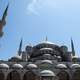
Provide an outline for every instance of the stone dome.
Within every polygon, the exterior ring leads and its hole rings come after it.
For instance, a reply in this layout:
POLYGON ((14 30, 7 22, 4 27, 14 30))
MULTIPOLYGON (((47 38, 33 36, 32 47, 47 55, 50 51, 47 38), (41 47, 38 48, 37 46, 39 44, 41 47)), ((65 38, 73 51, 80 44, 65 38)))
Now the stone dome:
POLYGON ((21 69, 24 67, 20 64, 13 64, 12 68, 16 68, 21 69))
POLYGON ((60 47, 62 51, 68 52, 66 51, 68 51, 68 47, 64 45, 60 47))
POLYGON ((44 53, 45 55, 45 53, 54 55, 55 54, 57 53, 58 56, 60 47, 57 45, 51 42, 45 41, 43 42, 42 42, 34 46, 33 47, 33 51, 30 57, 32 58, 38 56, 42 55, 44 53))
POLYGON ((80 68, 80 64, 72 64, 71 67, 73 69, 80 68))
POLYGON ((42 48, 39 50, 43 51, 41 50, 48 50, 53 51, 53 49, 51 48, 42 48))
POLYGON ((53 72, 50 70, 44 70, 40 72, 40 75, 43 76, 55 76, 54 72, 53 72))
POLYGON ((32 49, 32 46, 31 45, 27 45, 25 49, 28 53, 29 50, 29 53, 32 49))
POLYGON ((47 41, 44 41, 39 44, 53 44, 54 46, 55 43, 47 41))
POLYGON ((72 59, 78 59, 80 57, 76 56, 72 56, 72 59))
POLYGON ((56 68, 62 69, 66 69, 68 67, 64 64, 57 64, 56 68))
POLYGON ((51 54, 47 53, 45 54, 42 55, 44 56, 51 56, 51 54))
POLYGON ((36 69, 39 67, 35 64, 31 64, 33 63, 29 64, 28 63, 27 68, 36 69))
POLYGON ((57 56, 58 59, 61 59, 61 56, 57 56))
POLYGON ((53 64, 51 60, 42 60, 41 63, 44 63, 53 64))
POLYGON ((44 41, 40 43, 35 46, 36 47, 40 49, 43 48, 50 48, 59 47, 57 45, 51 42, 47 41, 44 41))
POLYGON ((8 64, 2 63, 0 64, 0 68, 8 69, 9 68, 8 64))
POLYGON ((21 60, 21 56, 17 55, 12 57, 14 59, 16 59, 21 60))
POLYGON ((44 58, 45 59, 51 60, 52 59, 52 55, 49 53, 44 54, 42 55, 44 58))

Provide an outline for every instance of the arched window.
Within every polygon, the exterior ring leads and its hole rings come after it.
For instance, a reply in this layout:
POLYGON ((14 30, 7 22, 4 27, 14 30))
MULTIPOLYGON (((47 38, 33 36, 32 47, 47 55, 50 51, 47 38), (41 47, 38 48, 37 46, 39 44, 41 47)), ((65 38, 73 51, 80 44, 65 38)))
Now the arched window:
POLYGON ((29 71, 25 73, 23 77, 23 80, 39 80, 38 77, 39 76, 37 76, 33 73, 29 71))
POLYGON ((80 80, 80 70, 76 70, 73 74, 72 76, 72 80, 80 80))
POLYGON ((5 77, 3 72, 1 70, 0 72, 0 80, 4 80, 5 77))
POLYGON ((67 72, 66 71, 62 71, 60 72, 59 72, 57 76, 58 78, 58 80, 69 80, 69 76, 67 72))
POLYGON ((9 73, 7 77, 7 80, 22 80, 20 79, 20 75, 17 71, 13 71, 9 73))

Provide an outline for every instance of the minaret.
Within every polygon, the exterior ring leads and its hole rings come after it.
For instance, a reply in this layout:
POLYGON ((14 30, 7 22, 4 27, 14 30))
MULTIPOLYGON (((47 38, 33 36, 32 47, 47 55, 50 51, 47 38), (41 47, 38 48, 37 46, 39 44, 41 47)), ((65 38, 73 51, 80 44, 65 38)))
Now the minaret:
POLYGON ((2 32, 4 25, 5 27, 6 22, 6 18, 9 5, 10 4, 8 4, 4 12, 1 20, 0 21, 0 38, 3 34, 3 30, 2 32))
POLYGON ((2 22, 5 23, 7 21, 5 21, 7 14, 8 9, 9 5, 9 3, 6 8, 2 17, 2 22))
POLYGON ((75 56, 75 52, 74 45, 72 38, 71 39, 71 45, 72 51, 72 55, 75 56))
POLYGON ((48 39, 46 35, 45 41, 48 41, 48 39))
POLYGON ((18 55, 20 56, 22 52, 22 45, 23 41, 21 37, 20 45, 19 46, 18 55))

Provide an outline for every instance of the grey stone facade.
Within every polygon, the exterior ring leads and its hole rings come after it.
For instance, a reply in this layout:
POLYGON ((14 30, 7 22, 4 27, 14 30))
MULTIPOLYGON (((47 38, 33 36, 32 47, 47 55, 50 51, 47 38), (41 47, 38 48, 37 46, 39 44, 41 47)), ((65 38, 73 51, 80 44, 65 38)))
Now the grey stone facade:
POLYGON ((70 51, 67 50, 69 49, 65 46, 60 46, 50 42, 46 41, 43 42, 33 46, 29 45, 26 46, 25 51, 22 51, 22 40, 21 40, 18 53, 17 56, 13 57, 7 61, 0 61, 0 80, 80 80, 80 75, 79 77, 80 73, 80 58, 79 58, 75 56, 75 52, 73 42, 71 39, 71 46, 72 50, 70 51))

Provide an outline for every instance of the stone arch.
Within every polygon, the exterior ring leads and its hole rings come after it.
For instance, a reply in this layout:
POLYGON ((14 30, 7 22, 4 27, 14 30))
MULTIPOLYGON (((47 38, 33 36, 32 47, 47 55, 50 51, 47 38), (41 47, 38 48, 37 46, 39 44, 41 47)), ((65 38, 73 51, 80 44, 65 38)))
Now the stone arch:
POLYGON ((5 76, 3 72, 1 70, 0 72, 0 80, 5 80, 5 76))
POLYGON ((72 76, 72 80, 80 80, 80 70, 76 70, 73 74, 72 76))
POLYGON ((37 75, 30 71, 29 71, 25 73, 23 77, 23 80, 39 80, 37 75))
POLYGON ((62 71, 58 73, 57 76, 58 80, 70 80, 69 74, 65 71, 62 71))
POLYGON ((7 79, 8 80, 21 80, 20 75, 17 71, 13 70, 15 71, 12 71, 8 74, 7 79))

